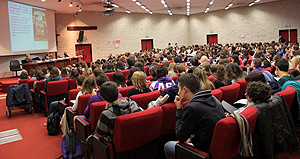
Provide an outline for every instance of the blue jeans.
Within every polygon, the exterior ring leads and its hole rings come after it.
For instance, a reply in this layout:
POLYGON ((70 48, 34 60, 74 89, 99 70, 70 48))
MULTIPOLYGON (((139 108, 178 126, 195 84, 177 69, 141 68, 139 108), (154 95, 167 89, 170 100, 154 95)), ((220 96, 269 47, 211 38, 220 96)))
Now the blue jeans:
POLYGON ((167 142, 164 146, 164 150, 166 159, 173 159, 173 156, 175 156, 175 148, 177 141, 171 141, 167 142))
POLYGON ((53 112, 59 111, 58 110, 58 105, 59 101, 54 101, 52 102, 51 102, 48 114, 49 115, 53 112))

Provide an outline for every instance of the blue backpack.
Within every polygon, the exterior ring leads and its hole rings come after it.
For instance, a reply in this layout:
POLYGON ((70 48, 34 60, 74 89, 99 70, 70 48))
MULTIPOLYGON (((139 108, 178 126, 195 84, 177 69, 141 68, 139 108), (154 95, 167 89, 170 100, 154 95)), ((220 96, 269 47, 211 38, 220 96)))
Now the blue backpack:
POLYGON ((58 159, 63 157, 65 159, 71 159, 82 158, 83 156, 83 152, 81 147, 81 143, 76 139, 75 134, 71 133, 72 134, 66 134, 63 139, 62 142, 61 147, 63 155, 57 158, 58 159))

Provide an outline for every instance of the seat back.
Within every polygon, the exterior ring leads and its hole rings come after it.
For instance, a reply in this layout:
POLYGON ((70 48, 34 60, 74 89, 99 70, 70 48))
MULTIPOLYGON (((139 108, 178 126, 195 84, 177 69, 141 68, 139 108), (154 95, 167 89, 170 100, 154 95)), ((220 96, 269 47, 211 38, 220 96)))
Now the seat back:
POLYGON ((148 66, 144 66, 144 71, 147 76, 149 76, 149 67, 148 66))
POLYGON ((163 112, 162 125, 161 131, 161 135, 165 135, 164 136, 171 134, 175 134, 176 115, 176 105, 173 103, 169 103, 162 105, 161 108, 163 112))
POLYGON ((9 68, 10 66, 10 71, 17 71, 21 70, 20 64, 19 60, 11 60, 10 63, 9 68))
POLYGON ((119 116, 115 120, 113 141, 116 154, 117 153, 124 152, 138 148, 151 142, 159 138, 161 133, 162 117, 162 109, 159 107, 154 107, 152 108, 138 112, 119 116))
POLYGON ((110 73, 105 73, 105 76, 106 74, 111 82, 112 80, 112 75, 116 72, 108 72, 110 73))
POLYGON ((224 100, 230 104, 232 104, 238 100, 238 97, 240 88, 240 84, 236 83, 235 83, 233 84, 232 84, 228 86, 225 86, 220 88, 218 88, 222 90, 223 94, 222 100, 224 100))
POLYGON ((290 87, 286 87, 283 91, 275 93, 282 96, 287 104, 289 108, 290 109, 291 109, 295 95, 296 95, 296 91, 293 87, 289 86, 290 87))
POLYGON ((91 104, 90 107, 90 120, 89 118, 90 126, 91 130, 95 130, 98 120, 101 114, 105 108, 107 102, 105 101, 101 101, 103 102, 96 102, 91 104))
POLYGON ((44 84, 45 86, 44 81, 37 81, 36 84, 36 90, 35 90, 37 94, 41 92, 39 91, 42 91, 44 88, 44 84))
POLYGON ((152 76, 148 76, 147 75, 146 80, 150 80, 149 81, 154 77, 152 76))
POLYGON ((77 95, 80 90, 81 89, 71 89, 73 90, 69 90, 68 95, 68 103, 66 103, 70 106, 73 105, 69 102, 72 100, 75 100, 77 95))
POLYGON ((18 85, 27 84, 27 82, 31 79, 20 79, 18 85))
POLYGON ((66 94, 68 90, 68 81, 64 80, 59 80, 61 81, 52 81, 48 82, 47 87, 47 95, 48 97, 52 96, 56 96, 66 94))
POLYGON ((127 87, 119 88, 119 93, 121 93, 123 97, 127 97, 127 94, 130 89, 134 88, 134 86, 131 86, 127 87))
POLYGON ((152 91, 152 92, 140 94, 130 96, 130 100, 131 99, 137 103, 138 105, 144 109, 147 109, 148 104, 152 101, 154 101, 161 95, 160 91, 152 91))
MULTIPOLYGON (((214 131, 210 148, 210 154, 211 159, 230 159, 235 156, 239 153, 240 137, 241 136, 239 130, 236 120, 231 117, 226 117, 219 121, 216 125, 214 131)), ((245 116, 248 121, 250 129, 252 135, 255 126, 258 113, 257 109, 253 107, 247 107, 241 114, 245 116)))
POLYGON ((209 77, 208 75, 208 79, 212 82, 215 81, 214 77, 212 76, 214 75, 210 75, 209 77))
POLYGON ((33 85, 36 80, 35 79, 33 80, 28 80, 27 83, 29 89, 33 89, 33 85))
POLYGON ((89 100, 92 95, 93 94, 87 94, 79 96, 78 101, 78 106, 77 111, 78 115, 83 115, 86 108, 89 100))
POLYGON ((245 91, 248 84, 244 78, 243 80, 236 81, 238 82, 236 83, 240 84, 240 88, 239 92, 238 99, 246 99, 245 95, 245 91))
POLYGON ((127 79, 127 75, 128 75, 130 70, 122 70, 119 72, 122 72, 125 79, 127 79))
POLYGON ((175 76, 171 77, 171 78, 175 83, 178 79, 178 76, 175 76))
POLYGON ((68 90, 75 89, 77 88, 77 80, 75 79, 69 79, 68 82, 68 90))
POLYGON ((68 76, 66 77, 62 77, 63 80, 68 80, 69 77, 68 76))
POLYGON ((223 94, 222 90, 218 89, 214 89, 216 90, 211 91, 212 95, 215 96, 220 102, 222 99, 223 94))

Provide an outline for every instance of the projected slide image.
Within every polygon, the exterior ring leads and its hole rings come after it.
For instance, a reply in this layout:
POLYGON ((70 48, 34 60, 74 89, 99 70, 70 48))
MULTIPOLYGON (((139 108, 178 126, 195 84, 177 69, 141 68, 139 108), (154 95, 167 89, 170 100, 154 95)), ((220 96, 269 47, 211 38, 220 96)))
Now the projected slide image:
POLYGON ((48 50, 48 41, 49 39, 47 23, 47 13, 46 9, 44 9, 27 5, 9 1, 8 2, 9 20, 10 25, 10 29, 11 51, 14 52, 22 51, 39 50, 48 50))
POLYGON ((34 37, 34 41, 47 41, 48 33, 46 17, 45 11, 39 9, 33 8, 32 9, 33 17, 33 21, 34 37))

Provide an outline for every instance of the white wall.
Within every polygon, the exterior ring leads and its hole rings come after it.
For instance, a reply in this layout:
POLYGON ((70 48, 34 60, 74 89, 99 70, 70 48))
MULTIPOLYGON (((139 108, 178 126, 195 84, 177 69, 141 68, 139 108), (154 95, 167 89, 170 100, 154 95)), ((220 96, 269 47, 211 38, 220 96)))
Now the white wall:
POLYGON ((73 14, 56 14, 56 25, 57 33, 61 35, 58 38, 58 55, 62 54, 65 50, 70 54, 75 54, 75 46, 79 31, 67 31, 67 26, 80 26, 84 25, 97 26, 98 30, 84 31, 84 37, 88 40, 84 43, 92 43, 93 60, 106 57, 109 53, 116 54, 124 53, 128 51, 131 52, 138 52, 141 48, 141 39, 153 39, 154 47, 157 48, 163 48, 167 47, 170 41, 174 46, 175 41, 180 45, 189 45, 189 37, 188 18, 183 15, 174 15, 172 16, 166 15, 134 14, 116 13, 112 16, 103 16, 103 12, 83 12, 76 16, 73 14), (120 40, 120 44, 114 45, 112 41, 120 40), (147 38, 144 36, 150 36, 147 38))
POLYGON ((224 10, 211 12, 201 14, 191 15, 189 19, 190 36, 190 40, 191 44, 203 44, 207 42, 206 35, 209 34, 218 34, 218 42, 223 44, 227 43, 244 42, 265 42, 278 41, 279 30, 292 29, 298 29, 298 43, 300 40, 300 11, 299 13, 300 5, 300 0, 281 0, 281 1, 269 3, 262 4, 258 4, 251 7, 232 8, 228 10, 224 10), (292 25, 289 28, 285 28, 285 25, 292 25))

